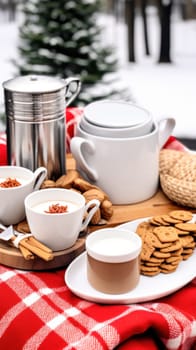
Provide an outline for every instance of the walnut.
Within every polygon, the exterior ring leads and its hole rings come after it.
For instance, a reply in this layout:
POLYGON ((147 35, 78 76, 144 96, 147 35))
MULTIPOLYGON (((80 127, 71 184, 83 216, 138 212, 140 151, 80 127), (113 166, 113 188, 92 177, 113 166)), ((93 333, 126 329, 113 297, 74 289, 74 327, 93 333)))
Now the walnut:
POLYGON ((58 179, 57 179, 56 183, 56 187, 60 188, 64 188, 68 189, 72 187, 74 180, 78 178, 79 177, 79 173, 75 170, 68 170, 67 174, 63 175, 58 179))
POLYGON ((112 217, 113 213, 113 209, 112 202, 106 199, 107 200, 104 200, 101 204, 101 208, 100 206, 101 211, 101 215, 103 219, 109 220, 112 217))
POLYGON ((55 188, 56 186, 56 185, 55 181, 51 180, 44 180, 41 186, 41 189, 51 188, 55 188))
POLYGON ((83 192, 83 196, 85 197, 86 201, 87 202, 93 199, 96 199, 100 201, 101 202, 103 201, 105 196, 104 197, 104 193, 100 190, 96 189, 90 189, 87 191, 83 192))
POLYGON ((80 190, 82 192, 84 192, 91 189, 97 188, 97 187, 91 184, 87 181, 81 178, 76 178, 73 182, 73 187, 80 190))
POLYGON ((90 223, 93 225, 97 225, 101 219, 101 212, 99 207, 91 219, 90 223))

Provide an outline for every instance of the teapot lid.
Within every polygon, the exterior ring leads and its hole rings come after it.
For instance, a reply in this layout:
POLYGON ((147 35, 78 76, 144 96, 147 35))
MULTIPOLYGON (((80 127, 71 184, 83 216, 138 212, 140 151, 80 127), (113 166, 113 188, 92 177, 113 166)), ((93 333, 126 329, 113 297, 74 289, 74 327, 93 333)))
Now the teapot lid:
POLYGON ((27 76, 23 76, 17 77, 13 79, 8 80, 3 83, 3 87, 7 90, 15 92, 28 93, 44 93, 51 92, 59 90, 63 88, 65 88, 66 85, 65 80, 56 78, 55 77, 40 75, 25 75, 27 76))

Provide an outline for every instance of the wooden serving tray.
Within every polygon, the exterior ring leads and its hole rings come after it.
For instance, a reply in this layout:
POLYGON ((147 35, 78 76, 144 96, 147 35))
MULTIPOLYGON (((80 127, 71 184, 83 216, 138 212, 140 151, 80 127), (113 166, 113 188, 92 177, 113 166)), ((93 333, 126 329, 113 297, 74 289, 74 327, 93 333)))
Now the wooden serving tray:
POLYGON ((0 263, 7 266, 19 269, 26 270, 31 270, 35 271, 42 270, 49 270, 53 269, 67 266, 72 260, 84 251, 85 247, 85 238, 81 236, 71 248, 56 252, 54 252, 54 259, 49 261, 45 261, 40 258, 36 256, 33 260, 25 260, 20 252, 17 248, 13 247, 9 247, 7 243, 0 241, 0 263))
MULTIPOLYGON (((157 215, 166 214, 170 211, 176 209, 185 209, 190 210, 194 213, 196 213, 196 209, 192 209, 180 206, 177 205, 166 197, 160 189, 159 189, 153 197, 145 201, 136 204, 126 205, 115 205, 113 215, 106 225, 89 226, 88 231, 92 232, 98 229, 109 227, 113 227, 139 218, 157 215)), ((73 259, 85 250, 85 236, 78 239, 74 246, 68 249, 57 252, 54 253, 54 259, 47 262, 37 257, 33 260, 25 260, 19 250, 13 247, 9 247, 6 243, 0 241, 0 263, 15 268, 27 270, 48 270, 67 266, 73 259)), ((75 169, 75 162, 71 155, 68 155, 66 161, 67 165, 67 169, 75 169)))

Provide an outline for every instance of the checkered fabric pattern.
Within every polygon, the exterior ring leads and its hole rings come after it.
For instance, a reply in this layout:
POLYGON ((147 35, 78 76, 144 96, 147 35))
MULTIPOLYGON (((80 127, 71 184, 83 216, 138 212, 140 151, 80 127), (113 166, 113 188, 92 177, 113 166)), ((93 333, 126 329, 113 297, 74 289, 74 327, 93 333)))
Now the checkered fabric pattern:
POLYGON ((30 272, 12 269, 1 265, 0 270, 0 349, 29 350, 47 350, 51 349, 60 350, 64 349, 71 350, 85 350, 90 349, 99 350, 120 348, 133 350, 146 349, 162 349, 164 343, 165 349, 176 350, 183 350, 196 349, 196 279, 177 292, 167 297, 150 303, 126 305, 102 305, 83 300, 73 294, 66 286, 64 280, 65 269, 52 272, 30 272))

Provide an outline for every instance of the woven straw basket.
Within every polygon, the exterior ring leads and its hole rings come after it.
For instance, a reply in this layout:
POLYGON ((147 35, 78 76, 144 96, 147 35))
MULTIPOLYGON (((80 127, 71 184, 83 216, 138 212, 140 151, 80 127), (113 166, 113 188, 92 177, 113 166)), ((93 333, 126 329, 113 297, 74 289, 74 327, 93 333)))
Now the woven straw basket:
POLYGON ((189 207, 196 208, 196 154, 189 154, 189 153, 172 150, 165 150, 160 151, 160 161, 159 165, 160 169, 160 183, 163 191, 166 195, 170 199, 178 204, 189 207))

